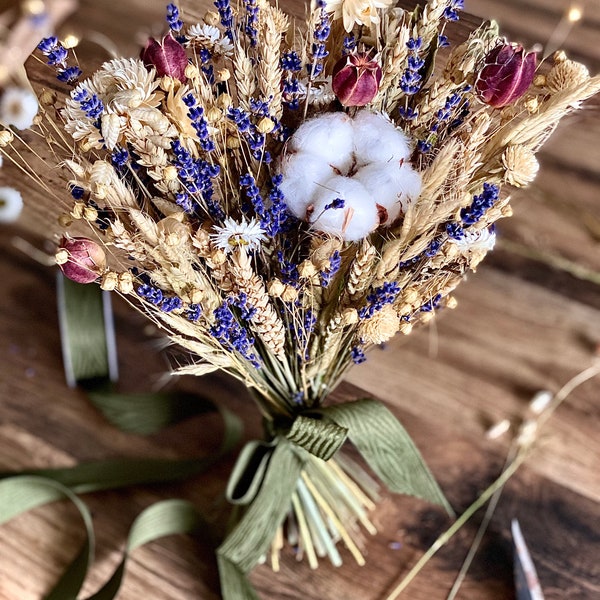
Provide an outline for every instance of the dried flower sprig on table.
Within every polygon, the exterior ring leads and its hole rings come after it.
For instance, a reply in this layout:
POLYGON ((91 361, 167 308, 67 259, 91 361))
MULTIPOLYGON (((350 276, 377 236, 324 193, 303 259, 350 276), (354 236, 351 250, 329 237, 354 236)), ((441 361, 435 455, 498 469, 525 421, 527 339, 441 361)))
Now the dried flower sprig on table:
MULTIPOLYGON (((352 480, 364 477, 348 459, 320 460, 331 457, 347 433, 352 438, 361 420, 322 405, 349 365, 365 361, 368 349, 431 319, 437 310, 456 305, 451 292, 495 244, 494 222, 512 213, 503 185, 526 186, 538 172, 535 154, 562 117, 600 89, 600 77, 591 78, 584 67, 558 54, 549 72, 535 77, 535 57, 499 37, 495 24, 484 25, 461 44, 448 50, 445 25, 458 19, 461 0, 432 0, 420 11, 408 12, 388 2, 316 1, 308 17, 304 35, 294 37, 290 17, 265 1, 244 1, 235 12, 227 0, 218 0, 200 22, 186 27, 176 5, 168 6, 169 34, 161 41, 149 40, 139 59, 115 59, 83 82, 54 37, 39 46, 62 80, 75 86, 57 110, 53 93, 43 92, 39 132, 62 151, 72 198, 60 223, 83 222, 104 247, 107 260, 79 238, 63 239, 57 258, 66 275, 99 280, 102 288, 135 297, 146 314, 169 331, 172 340, 190 351, 191 363, 180 372, 200 375, 219 368, 246 383, 267 421, 268 443, 258 446, 270 465, 261 489, 274 481, 275 463, 280 477, 290 477, 291 489, 270 516, 270 524, 251 550, 239 536, 224 544, 220 559, 226 588, 264 552, 276 531, 272 561, 277 566, 283 516, 289 511, 288 539, 300 545, 313 566, 323 554, 340 564, 335 542, 341 538, 361 564, 363 559, 355 540, 354 522, 373 529, 365 513, 372 501, 352 480)), ((410 457, 370 466, 388 483, 398 462, 407 461, 397 489, 444 502, 411 446, 410 457), (418 471, 422 480, 413 487, 404 484, 418 471)), ((267 496, 258 492, 247 513, 259 523, 257 512, 267 496)), ((373 429, 364 439, 380 443, 373 429)), ((233 500, 249 499, 234 488, 233 500)))

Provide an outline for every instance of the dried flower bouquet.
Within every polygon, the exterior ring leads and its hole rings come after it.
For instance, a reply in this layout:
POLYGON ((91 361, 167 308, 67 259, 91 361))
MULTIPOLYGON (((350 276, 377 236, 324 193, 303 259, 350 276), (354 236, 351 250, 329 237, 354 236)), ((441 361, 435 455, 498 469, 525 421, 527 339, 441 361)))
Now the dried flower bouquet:
MULTIPOLYGON (((551 65, 536 66, 536 56, 500 37, 495 23, 484 25, 458 46, 450 47, 444 30, 457 18, 463 0, 433 0, 411 12, 395 6, 393 0, 320 0, 313 4, 301 32, 283 10, 263 0, 246 0, 235 7, 227 0, 216 0, 215 9, 185 26, 175 5, 167 6, 168 33, 162 41, 149 40, 139 59, 114 59, 84 81, 57 38, 46 38, 38 47, 73 91, 65 98, 43 90, 37 131, 51 142, 49 158, 63 162, 71 200, 61 190, 47 189, 66 209, 59 222, 67 229, 77 220, 92 232, 64 235, 55 258, 67 277, 135 298, 140 308, 190 354, 190 363, 178 372, 199 375, 220 369, 245 383, 266 420, 266 440, 246 446, 227 490, 231 499, 248 505, 245 515, 219 551, 224 597, 256 597, 244 576, 268 549, 275 569, 285 536, 316 566, 319 555, 341 563, 336 543, 342 539, 360 564, 357 523, 373 533, 367 514, 376 496, 376 485, 356 463, 335 454, 348 435, 387 486, 444 504, 445 500, 403 429, 381 405, 371 400, 327 407, 323 403, 351 364, 363 362, 369 349, 430 320, 438 310, 454 306, 453 290, 495 245, 494 221, 511 214, 507 188, 529 185, 539 169, 535 154, 563 117, 600 89, 600 79, 559 52, 551 65)), ((5 129, 1 144, 10 146, 13 134, 5 129)))

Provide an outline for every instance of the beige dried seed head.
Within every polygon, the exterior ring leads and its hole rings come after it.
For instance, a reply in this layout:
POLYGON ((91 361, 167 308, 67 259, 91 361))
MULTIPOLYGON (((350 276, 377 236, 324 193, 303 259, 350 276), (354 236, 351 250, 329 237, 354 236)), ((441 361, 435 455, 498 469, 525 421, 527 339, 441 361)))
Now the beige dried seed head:
POLYGON ((223 82, 228 81, 231 77, 231 72, 226 68, 221 68, 223 69, 218 69, 215 74, 215 81, 218 82, 223 82))
POLYGON ((217 26, 220 22, 220 18, 219 14, 215 11, 207 11, 205 14, 203 19, 206 24, 213 26, 217 26))
POLYGON ((410 334, 413 328, 413 326, 410 322, 403 321, 400 325, 399 330, 402 334, 406 335, 410 334))
POLYGON ((129 294, 133 292, 133 277, 130 272, 126 271, 127 272, 120 273, 118 277, 118 289, 121 293, 125 294, 129 294))
POLYGON ((270 296, 277 298, 281 297, 285 289, 285 284, 278 279, 274 278, 269 281, 267 285, 267 290, 270 296))
POLYGON ((101 289, 107 291, 112 291, 116 289, 118 284, 118 274, 113 271, 107 271, 102 277, 100 285, 101 289))
POLYGON ((218 122, 221 118, 223 113, 222 112, 219 108, 215 107, 211 107, 206 113, 206 117, 208 122, 210 123, 214 123, 218 122))
POLYGON ((196 65, 191 63, 189 63, 186 67, 184 72, 186 77, 191 80, 196 80, 200 78, 200 71, 196 65))
POLYGON ((83 214, 84 219, 88 221, 93 222, 97 220, 98 216, 98 210, 93 207, 86 206, 84 209, 83 214))
POLYGON ((70 227, 72 225, 73 221, 72 217, 68 214, 64 213, 65 214, 61 214, 58 218, 58 222, 61 227, 66 228, 70 227))
POLYGON ((458 303, 455 297, 454 296, 450 296, 446 298, 445 307, 449 309, 454 309, 457 307, 458 303))
POLYGON ((178 169, 174 165, 170 165, 163 169, 163 176, 164 180, 168 181, 172 181, 177 179, 178 177, 178 169))
POLYGON ((542 88, 546 86, 546 76, 543 74, 538 74, 534 77, 533 84, 536 87, 540 87, 542 88))
POLYGON ((78 220, 83 218, 84 211, 86 207, 86 205, 82 202, 76 202, 73 206, 73 207, 70 214, 74 219, 78 220))
POLYGON ((518 145, 511 145, 506 148, 502 156, 502 162, 505 169, 504 178, 508 183, 517 187, 523 187, 534 181, 539 169, 539 164, 532 150, 526 146, 518 145))
POLYGON ((355 308, 349 308, 342 310, 342 322, 344 326, 349 326, 357 323, 359 319, 358 312, 355 308))
POLYGON ((556 63, 547 75, 546 82, 547 88, 553 93, 557 93, 566 90, 575 88, 585 83, 591 78, 588 69, 583 64, 567 59, 563 61, 556 63))
POLYGON ((540 104, 537 96, 529 96, 524 99, 523 104, 529 114, 534 114, 538 112, 540 104))
POLYGON ((55 254, 55 263, 58 265, 62 265, 67 263, 69 259, 69 252, 64 248, 59 248, 55 254))
POLYGON ((218 107, 225 110, 225 109, 229 108, 232 104, 232 98, 229 94, 225 93, 223 93, 217 98, 217 102, 216 103, 218 107))
POLYGON ((166 92, 170 92, 174 90, 175 86, 175 81, 172 77, 164 75, 160 80, 160 88, 166 92))
POLYGON ((272 119, 267 117, 263 117, 258 123, 257 128, 261 134, 267 134, 272 132, 275 126, 275 124, 272 119))
POLYGON ((555 64, 562 62, 566 60, 567 60, 567 56, 564 50, 557 50, 553 55, 553 60, 555 64))
POLYGON ((296 300, 298 296, 298 290, 290 285, 285 285, 285 289, 281 295, 281 299, 285 302, 292 302, 296 300))
POLYGON ((43 89, 39 97, 39 101, 41 105, 46 106, 52 106, 55 104, 57 96, 53 90, 43 89))
POLYGON ((391 304, 387 304, 383 308, 368 319, 362 322, 359 328, 358 332, 360 336, 366 343, 377 344, 383 343, 391 338, 399 330, 400 324, 400 318, 391 304))
POLYGON ((4 147, 12 143, 14 139, 14 135, 11 130, 5 129, 1 131, 0 132, 0 147, 4 147))
POLYGON ((298 271, 299 277, 305 279, 309 279, 313 277, 313 276, 317 274, 317 270, 314 264, 309 260, 305 260, 298 266, 298 271))

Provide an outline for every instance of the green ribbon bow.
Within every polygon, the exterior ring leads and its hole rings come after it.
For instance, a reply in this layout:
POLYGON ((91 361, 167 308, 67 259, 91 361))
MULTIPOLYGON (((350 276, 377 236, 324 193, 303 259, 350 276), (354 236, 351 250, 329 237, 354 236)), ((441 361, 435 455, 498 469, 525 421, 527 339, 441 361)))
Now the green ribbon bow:
POLYGON ((232 502, 250 505, 242 518, 217 550, 222 593, 225 600, 258 600, 258 596, 247 578, 248 574, 267 551, 277 530, 289 510, 293 494, 309 453, 323 460, 328 460, 339 450, 347 437, 353 443, 371 468, 391 491, 417 496, 442 506, 452 515, 452 510, 407 432, 389 410, 380 402, 368 398, 311 411, 297 416, 287 432, 280 432, 270 443, 250 442, 241 453, 228 484, 228 497, 232 502))

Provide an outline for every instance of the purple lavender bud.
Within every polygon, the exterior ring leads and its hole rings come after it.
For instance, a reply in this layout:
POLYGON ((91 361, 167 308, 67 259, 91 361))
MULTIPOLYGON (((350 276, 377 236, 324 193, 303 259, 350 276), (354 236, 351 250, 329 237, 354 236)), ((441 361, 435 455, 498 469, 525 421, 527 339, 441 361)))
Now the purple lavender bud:
POLYGON ((188 64, 188 58, 184 47, 168 33, 159 44, 153 37, 149 38, 145 46, 140 53, 140 57, 144 64, 148 68, 155 67, 159 77, 168 76, 183 82, 187 80, 185 70, 188 64))
POLYGON ((369 103, 377 94, 382 76, 381 66, 375 61, 370 59, 367 53, 358 53, 345 55, 336 63, 333 69, 332 84, 333 91, 343 106, 363 106, 369 103))
POLYGON ((501 108, 513 103, 521 97, 529 87, 534 79, 537 61, 535 52, 530 52, 526 54, 522 46, 516 44, 504 43, 491 50, 485 58, 484 65, 477 77, 476 90, 478 96, 481 101, 495 108, 501 108))

